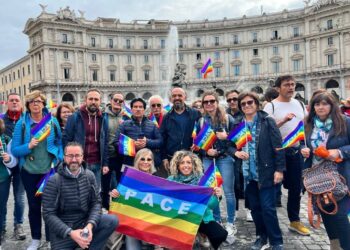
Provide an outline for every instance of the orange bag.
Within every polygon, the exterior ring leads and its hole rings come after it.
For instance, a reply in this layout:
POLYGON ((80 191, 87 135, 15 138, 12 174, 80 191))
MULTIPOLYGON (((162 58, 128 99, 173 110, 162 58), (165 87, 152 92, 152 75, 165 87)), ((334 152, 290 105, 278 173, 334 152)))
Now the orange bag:
MULTIPOLYGON (((320 146, 318 147, 314 150, 314 154, 319 157, 323 158, 327 158, 329 156, 329 152, 324 146, 320 146)), ((340 158, 338 158, 334 161, 337 163, 342 162, 342 159, 340 158)))

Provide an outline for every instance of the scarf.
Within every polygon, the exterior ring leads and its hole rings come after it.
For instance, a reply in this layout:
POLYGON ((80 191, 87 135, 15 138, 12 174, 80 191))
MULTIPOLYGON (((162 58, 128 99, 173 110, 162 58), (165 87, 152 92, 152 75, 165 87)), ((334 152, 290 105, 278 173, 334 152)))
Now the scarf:
POLYGON ((333 124, 333 122, 329 116, 323 123, 318 117, 315 117, 314 120, 314 127, 311 138, 311 142, 313 147, 315 148, 321 145, 325 145, 328 139, 328 137, 329 133, 332 128, 333 124))
POLYGON ((198 176, 192 173, 191 175, 187 176, 185 176, 180 173, 172 178, 176 182, 186 184, 194 185, 198 185, 199 179, 200 181, 201 176, 198 176))
POLYGON ((14 121, 18 121, 22 113, 22 111, 7 111, 7 114, 10 120, 14 121))

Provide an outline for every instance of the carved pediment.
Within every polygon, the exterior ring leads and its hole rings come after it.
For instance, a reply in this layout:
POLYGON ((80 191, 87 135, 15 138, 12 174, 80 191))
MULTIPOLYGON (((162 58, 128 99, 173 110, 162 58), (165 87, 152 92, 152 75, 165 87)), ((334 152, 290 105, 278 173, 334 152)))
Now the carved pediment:
POLYGON ((253 64, 261 64, 262 62, 263 61, 259 58, 255 58, 251 60, 250 63, 253 64))
POLYGON ((291 60, 299 60, 303 59, 304 55, 300 54, 295 54, 291 56, 291 60))
POLYGON ((132 65, 127 65, 123 68, 127 71, 134 71, 134 66, 132 65))
POLYGON ((68 62, 65 62, 61 64, 61 68, 72 68, 72 64, 68 62))
POLYGON ((242 61, 238 59, 236 59, 232 61, 231 64, 231 65, 235 66, 233 65, 242 65, 242 61))
POLYGON ((88 68, 93 69, 100 69, 100 66, 97 64, 92 64, 88 66, 90 67, 88 68))
POLYGON ((107 65, 107 70, 110 71, 116 71, 117 70, 117 66, 113 65, 109 65, 108 67, 107 65))
POLYGON ((324 55, 329 55, 334 54, 338 51, 337 50, 336 48, 326 48, 328 49, 324 50, 324 55))
POLYGON ((144 65, 140 68, 144 71, 145 70, 151 70, 152 68, 152 66, 150 65, 144 65))
POLYGON ((273 62, 281 62, 282 61, 282 57, 278 56, 272 56, 274 57, 270 58, 270 61, 273 62))
POLYGON ((222 67, 223 65, 223 63, 219 61, 217 61, 213 63, 213 67, 217 67, 215 68, 219 67, 222 67))
POLYGON ((76 22, 76 16, 74 10, 70 10, 70 8, 68 5, 67 7, 63 9, 62 6, 57 12, 57 16, 56 20, 70 20, 74 22, 76 22))
POLYGON ((195 69, 199 69, 203 68, 203 63, 199 62, 195 64, 194 67, 195 69))

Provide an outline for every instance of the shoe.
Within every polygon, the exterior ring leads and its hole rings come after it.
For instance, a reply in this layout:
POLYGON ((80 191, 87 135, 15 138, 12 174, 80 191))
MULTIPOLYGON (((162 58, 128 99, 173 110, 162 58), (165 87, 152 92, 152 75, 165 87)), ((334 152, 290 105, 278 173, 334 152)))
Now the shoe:
POLYGON ((276 246, 272 246, 271 249, 272 250, 283 250, 283 245, 274 245, 276 246))
POLYGON ((228 235, 226 239, 222 244, 225 248, 226 247, 232 245, 235 241, 235 236, 233 235, 228 235))
POLYGON ((210 243, 206 235, 204 235, 200 233, 197 234, 198 237, 200 246, 204 248, 210 248, 210 243))
POLYGON ((38 249, 43 249, 44 250, 51 249, 51 246, 49 241, 46 241, 44 242, 40 245, 38 249))
POLYGON ((39 241, 41 240, 33 239, 31 243, 28 247, 27 250, 37 250, 40 246, 41 242, 39 241))
POLYGON ((252 219, 251 211, 247 209, 246 210, 246 221, 249 222, 253 222, 253 217, 252 219))
POLYGON ((26 238, 26 236, 24 232, 22 224, 18 224, 15 226, 14 233, 14 238, 17 240, 25 240, 26 238))
POLYGON ((235 235, 237 233, 237 229, 235 225, 232 223, 226 223, 225 227, 224 227, 228 233, 228 235, 235 235))
POLYGON ((310 230, 306 227, 299 221, 295 221, 291 222, 288 228, 291 232, 292 231, 299 233, 300 235, 309 236, 310 234, 310 230))
POLYGON ((253 250, 263 250, 268 248, 269 246, 267 242, 267 238, 259 237, 257 237, 256 241, 254 243, 251 247, 250 249, 253 250))

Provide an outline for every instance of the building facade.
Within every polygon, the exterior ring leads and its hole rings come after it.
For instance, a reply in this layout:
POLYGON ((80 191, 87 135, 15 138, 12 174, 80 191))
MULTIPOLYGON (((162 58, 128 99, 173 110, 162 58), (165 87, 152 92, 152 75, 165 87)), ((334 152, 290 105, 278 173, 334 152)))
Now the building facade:
POLYGON ((272 85, 276 77, 282 74, 293 74, 297 81, 297 90, 305 99, 309 99, 313 91, 322 88, 331 88, 341 97, 350 96, 350 0, 320 0, 312 5, 306 4, 304 8, 295 10, 286 10, 276 13, 230 19, 194 21, 190 20, 179 22, 156 20, 122 23, 116 18, 99 18, 95 20, 87 20, 81 10, 79 17, 68 7, 53 13, 47 13, 44 7, 38 18, 30 18, 25 25, 24 33, 28 35, 30 43, 28 54, 31 70, 30 90, 40 89, 51 99, 58 101, 70 101, 76 104, 81 103, 88 88, 98 87, 103 92, 103 102, 108 102, 108 95, 113 91, 118 90, 124 92, 128 101, 136 96, 147 99, 153 94, 161 92, 169 86, 175 62, 169 62, 169 50, 175 37, 168 34, 176 26, 177 34, 175 43, 178 51, 176 56, 180 65, 186 72, 186 87, 193 97, 199 97, 204 90, 214 88, 221 96, 230 89, 252 90, 262 94, 268 86, 272 85), (214 70, 205 80, 199 72, 208 59, 212 59, 214 70))

